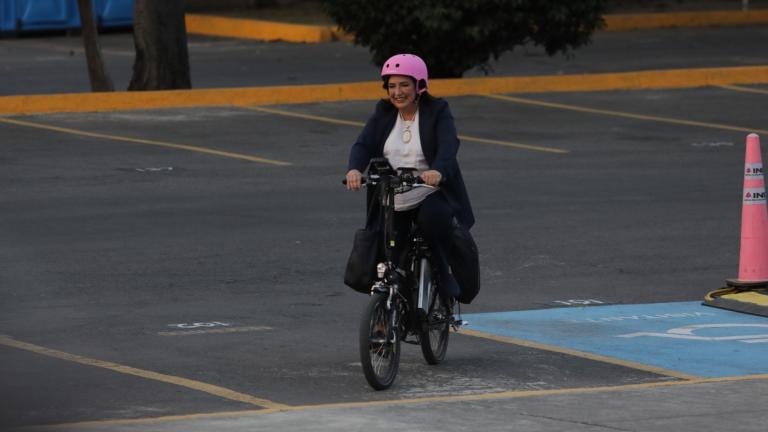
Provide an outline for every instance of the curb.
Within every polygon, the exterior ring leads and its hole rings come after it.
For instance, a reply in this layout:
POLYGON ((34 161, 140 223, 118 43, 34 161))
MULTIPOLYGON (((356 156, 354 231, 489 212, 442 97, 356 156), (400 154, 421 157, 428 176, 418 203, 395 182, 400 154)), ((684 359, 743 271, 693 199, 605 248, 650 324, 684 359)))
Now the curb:
POLYGON ((353 38, 335 27, 294 24, 248 19, 220 17, 207 15, 185 14, 185 22, 187 33, 200 35, 269 41, 284 41, 298 43, 320 43, 341 40, 352 40, 353 38))
MULTIPOLYGON (((313 85, 158 91, 6 96, 0 98, 0 115, 13 115, 76 112, 97 112, 199 107, 204 106, 238 106, 305 103, 362 100, 374 100, 384 97, 379 81, 313 85)), ((681 69, 612 73, 565 75, 451 79, 437 79, 430 81, 434 95, 441 97, 509 93, 575 92, 664 88, 687 88, 717 85, 752 84, 768 84, 768 66, 750 66, 700 69, 681 69)))
MULTIPOLYGON (((322 43, 340 40, 352 41, 354 36, 344 32, 337 27, 295 24, 249 19, 193 14, 187 14, 185 18, 187 33, 200 35, 269 41, 282 41, 302 43, 322 43)), ((606 25, 603 31, 625 31, 660 28, 675 28, 733 26, 768 24, 768 10, 756 10, 752 11, 722 11, 622 14, 604 15, 606 25)))
POLYGON ((603 16, 607 27, 603 31, 624 31, 661 28, 684 28, 707 27, 738 26, 764 24, 768 23, 768 10, 757 10, 755 11, 721 11, 699 12, 685 12, 642 14, 620 14, 603 16))

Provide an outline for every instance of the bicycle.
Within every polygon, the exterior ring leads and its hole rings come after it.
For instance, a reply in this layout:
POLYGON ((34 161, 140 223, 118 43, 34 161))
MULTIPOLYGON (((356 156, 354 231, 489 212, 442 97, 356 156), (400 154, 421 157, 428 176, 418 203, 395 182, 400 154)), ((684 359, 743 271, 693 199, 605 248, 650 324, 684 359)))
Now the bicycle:
POLYGON ((376 390, 388 389, 395 380, 399 367, 401 342, 419 344, 424 358, 429 365, 436 365, 444 360, 447 350, 450 326, 457 330, 464 322, 453 318, 453 299, 445 299, 439 292, 439 280, 433 271, 432 258, 429 246, 413 223, 409 230, 411 244, 401 262, 405 264, 403 269, 393 261, 395 242, 393 221, 394 205, 394 196, 417 187, 432 187, 422 183, 420 178, 413 175, 413 169, 402 168, 395 172, 384 157, 371 160, 367 175, 363 182, 365 187, 378 187, 380 208, 383 223, 384 261, 377 264, 376 273, 377 278, 371 288, 371 297, 361 319, 359 334, 359 345, 361 362, 366 380, 376 390))

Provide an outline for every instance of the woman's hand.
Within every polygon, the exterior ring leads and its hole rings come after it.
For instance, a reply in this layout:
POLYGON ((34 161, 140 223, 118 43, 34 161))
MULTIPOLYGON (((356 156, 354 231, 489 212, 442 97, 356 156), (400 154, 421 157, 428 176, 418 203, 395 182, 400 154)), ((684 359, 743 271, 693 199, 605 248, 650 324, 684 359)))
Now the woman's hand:
POLYGON ((438 186, 442 179, 442 175, 439 171, 435 170, 427 170, 420 175, 425 184, 432 186, 438 186))
POLYGON ((346 175, 346 186, 348 190, 359 190, 361 187, 362 177, 362 173, 355 169, 351 169, 346 175))

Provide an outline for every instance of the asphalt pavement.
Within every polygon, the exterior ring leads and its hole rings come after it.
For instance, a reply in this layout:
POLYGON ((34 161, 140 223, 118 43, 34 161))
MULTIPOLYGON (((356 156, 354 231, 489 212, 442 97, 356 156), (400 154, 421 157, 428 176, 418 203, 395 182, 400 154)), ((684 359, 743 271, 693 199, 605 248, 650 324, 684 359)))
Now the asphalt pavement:
MULTIPOLYGON (((744 139, 752 131, 768 137, 765 111, 768 88, 765 84, 693 88, 467 96, 448 98, 462 141, 459 158, 477 218, 473 233, 481 251, 482 289, 476 302, 461 309, 470 322, 467 333, 452 333, 446 363, 433 367, 425 364, 417 347, 405 346, 399 378, 391 390, 376 393, 365 384, 357 354, 357 326, 367 297, 344 287, 341 278, 354 231, 363 223, 362 196, 341 188, 348 149, 374 106, 369 100, 292 105, 0 116, 0 293, 0 423, 4 429, 137 431, 244 430, 500 430, 763 431, 768 424, 765 343, 746 343, 753 335, 698 334, 714 327, 764 332, 765 320, 750 321, 697 304, 737 272, 744 139), (744 366, 736 370, 691 371, 676 363, 638 357, 683 357, 693 351, 701 355, 691 362, 744 366), (605 351, 621 340, 624 351, 605 351)), ((573 58, 547 57, 533 47, 505 55, 494 67, 498 75, 548 75, 683 68, 766 65, 765 27, 601 33, 573 58)), ((205 88, 370 81, 377 75, 364 49, 342 42, 306 46, 194 37, 190 47, 194 87, 205 88)), ((0 40, 0 95, 82 92, 88 90, 79 39, 48 37, 0 40)), ((111 34, 101 42, 117 85, 127 84, 132 59, 129 34, 111 34)))
MULTIPOLYGON (((548 56, 542 48, 533 46, 518 47, 490 64, 493 76, 554 75, 696 68, 765 65, 768 57, 764 45, 768 32, 766 26, 743 27, 659 29, 651 31, 605 32, 596 33, 591 44, 567 55, 548 56)), ((375 80, 378 70, 371 62, 368 50, 348 42, 297 44, 189 36, 189 49, 192 84, 193 89, 359 82, 375 80)), ((71 36, 39 36, 19 39, 0 39, 0 95, 67 93, 90 91, 81 37, 71 36), (55 79, 50 78, 55 70, 55 79)), ((109 33, 100 37, 105 64, 118 90, 128 88, 134 56, 133 40, 131 33, 109 33)), ((484 71, 476 69, 466 72, 465 77, 485 77, 484 71)))

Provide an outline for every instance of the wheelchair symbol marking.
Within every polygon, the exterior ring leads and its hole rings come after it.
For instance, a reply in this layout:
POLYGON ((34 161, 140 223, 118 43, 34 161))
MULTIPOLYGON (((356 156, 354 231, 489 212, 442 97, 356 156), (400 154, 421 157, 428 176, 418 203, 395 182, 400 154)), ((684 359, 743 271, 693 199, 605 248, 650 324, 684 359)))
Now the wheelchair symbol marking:
POLYGON ((731 328, 761 328, 768 329, 768 324, 742 324, 734 323, 730 324, 727 323, 723 324, 708 324, 690 325, 671 329, 664 333, 642 332, 619 335, 617 337, 627 338, 642 337, 644 336, 703 341, 730 341, 734 340, 746 343, 768 343, 768 334, 735 335, 733 336, 699 336, 694 334, 697 330, 706 329, 731 328))

